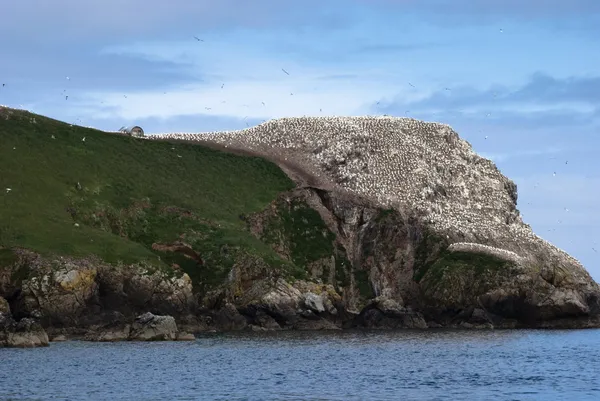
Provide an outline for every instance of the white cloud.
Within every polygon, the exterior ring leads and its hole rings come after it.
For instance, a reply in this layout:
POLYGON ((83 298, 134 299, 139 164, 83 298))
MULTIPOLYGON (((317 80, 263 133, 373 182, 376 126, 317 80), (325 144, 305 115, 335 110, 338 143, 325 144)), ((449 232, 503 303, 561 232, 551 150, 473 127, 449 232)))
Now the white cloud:
MULTIPOLYGON (((173 88, 159 88, 132 93, 121 93, 98 91, 87 93, 79 108, 87 114, 93 113, 96 118, 115 117, 133 119, 153 117, 165 119, 176 116, 196 114, 241 118, 266 119, 294 115, 342 115, 367 114, 371 112, 371 105, 383 98, 397 95, 398 87, 389 84, 406 70, 394 63, 381 67, 362 62, 333 65, 316 65, 281 57, 268 49, 268 43, 262 42, 262 47, 245 43, 228 42, 226 38, 219 41, 212 41, 185 43, 151 43, 105 49, 105 53, 132 55, 152 60, 168 61, 178 64, 184 73, 196 76, 195 82, 173 88)), ((415 101, 425 95, 407 91, 406 98, 415 101)))

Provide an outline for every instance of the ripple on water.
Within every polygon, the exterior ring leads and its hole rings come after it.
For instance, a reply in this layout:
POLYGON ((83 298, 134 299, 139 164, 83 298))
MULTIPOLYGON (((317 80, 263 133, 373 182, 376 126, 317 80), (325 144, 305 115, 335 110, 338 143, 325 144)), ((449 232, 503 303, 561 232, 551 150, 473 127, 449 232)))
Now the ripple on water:
POLYGON ((194 342, 176 343, 118 343, 110 344, 79 342, 56 343, 47 348, 29 350, 0 349, 0 398, 26 400, 64 399, 75 400, 199 400, 445 400, 449 399, 494 400, 600 400, 600 386, 597 379, 600 368, 600 330, 581 331, 491 331, 487 332, 435 331, 314 333, 310 332, 246 333, 202 336, 194 342))

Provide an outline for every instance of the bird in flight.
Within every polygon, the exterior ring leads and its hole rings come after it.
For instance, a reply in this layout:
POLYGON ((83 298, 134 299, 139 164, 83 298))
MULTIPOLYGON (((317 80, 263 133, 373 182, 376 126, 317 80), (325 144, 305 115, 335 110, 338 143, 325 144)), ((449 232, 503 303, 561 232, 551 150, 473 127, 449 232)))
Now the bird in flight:
POLYGON ((199 38, 196 36, 193 37, 198 41, 204 42, 204 40, 199 38))
POLYGON ((286 70, 282 68, 281 70, 285 73, 285 74, 290 75, 286 70))

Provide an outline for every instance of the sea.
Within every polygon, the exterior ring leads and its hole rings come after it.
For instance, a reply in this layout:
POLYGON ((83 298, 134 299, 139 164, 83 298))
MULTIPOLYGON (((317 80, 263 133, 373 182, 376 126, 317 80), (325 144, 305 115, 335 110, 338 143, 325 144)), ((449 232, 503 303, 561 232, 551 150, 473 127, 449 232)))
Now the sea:
POLYGON ((49 347, 33 349, 0 349, 0 400, 318 400, 322 401, 379 400, 600 400, 600 330, 558 331, 496 330, 478 331, 430 330, 426 331, 389 331, 289 332, 205 334, 190 342, 139 342, 97 343, 78 341, 52 343, 49 347))

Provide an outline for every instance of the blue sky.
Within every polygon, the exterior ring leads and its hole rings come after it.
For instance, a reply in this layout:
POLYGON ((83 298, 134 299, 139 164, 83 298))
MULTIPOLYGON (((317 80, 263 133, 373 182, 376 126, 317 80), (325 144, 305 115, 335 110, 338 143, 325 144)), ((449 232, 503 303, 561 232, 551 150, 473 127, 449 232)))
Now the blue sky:
POLYGON ((70 122, 110 130, 137 123, 148 132, 199 131, 239 129, 270 118, 297 115, 344 115, 389 114, 449 123, 483 155, 492 158, 503 172, 516 181, 519 191, 519 209, 537 233, 580 259, 596 280, 600 280, 600 24, 600 1, 594 0, 367 0, 290 1, 260 0, 173 0, 169 2, 154 0, 22 0, 2 3, 0 33, 3 39, 0 70, 0 104, 24 108, 70 122))

